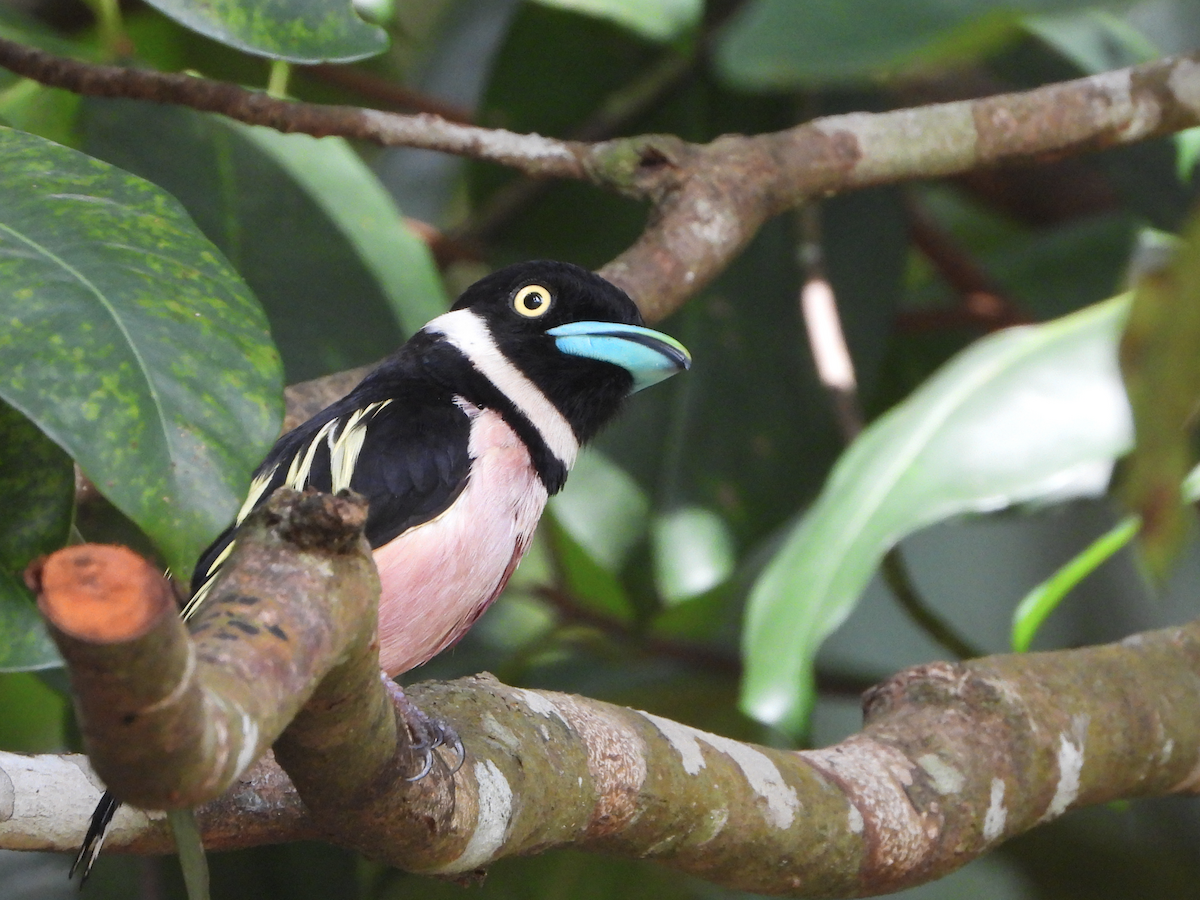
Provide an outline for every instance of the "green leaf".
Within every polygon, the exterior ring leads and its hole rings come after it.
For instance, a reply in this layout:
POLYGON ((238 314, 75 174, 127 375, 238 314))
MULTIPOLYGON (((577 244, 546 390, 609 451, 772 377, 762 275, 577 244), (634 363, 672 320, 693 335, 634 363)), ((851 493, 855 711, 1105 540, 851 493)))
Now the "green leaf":
POLYGON ((64 143, 76 141, 75 126, 81 100, 80 96, 66 91, 48 88, 36 82, 26 79, 19 79, 0 92, 0 119, 13 126, 64 143))
POLYGON ((1181 182, 1191 183, 1193 172, 1200 159, 1200 125, 1176 133, 1173 137, 1176 146, 1178 178, 1181 182))
POLYGON ((550 508, 559 524, 598 563, 613 573, 619 572, 627 560, 631 549, 646 535, 649 507, 649 499, 633 479, 599 450, 590 447, 582 453, 573 468, 565 488, 550 501, 550 508))
POLYGON ((699 22, 703 12, 703 0, 536 0, 543 5, 555 7, 613 21, 648 39, 661 42, 669 41, 688 29, 694 28, 699 22))
POLYGON ((1121 465, 1118 495, 1144 521, 1138 543, 1151 574, 1161 579, 1182 546, 1194 518, 1182 501, 1179 486, 1196 462, 1193 442, 1196 411, 1200 402, 1200 266, 1200 215, 1194 215, 1168 265, 1144 272, 1137 281, 1130 316, 1120 345, 1120 363, 1134 417, 1137 446, 1121 465))
POLYGON ((64 725, 70 713, 69 700, 62 694, 48 686, 41 677, 28 673, 13 672, 0 674, 0 707, 5 713, 0 719, 0 749, 26 753, 48 753, 61 752, 65 744, 64 725))
POLYGON ((386 50, 388 45, 387 35, 381 28, 368 24, 356 15, 349 0, 215 0, 147 0, 151 5, 186 27, 226 45, 256 55, 298 63, 347 62, 376 55, 386 50))
POLYGON ((23 415, 0 400, 0 509, 7 510, 0 528, 0 671, 38 669, 62 664, 23 579, 22 572, 32 560, 67 544, 74 501, 74 468, 70 458, 23 415))
POLYGON ((250 473, 279 433, 282 378, 261 308, 218 252, 196 229, 177 202, 153 185, 87 156, 28 134, 0 128, 0 283, 5 287, 0 299, 0 394, 75 459, 101 492, 150 536, 176 574, 186 577, 199 553, 238 509, 250 473))
POLYGON ((1014 652, 1026 652, 1041 625, 1074 587, 1114 554, 1128 544, 1138 532, 1141 522, 1138 516, 1128 516, 1092 543, 1051 577, 1032 589, 1018 605, 1013 614, 1012 645, 1014 652))
POLYGON ((621 582, 615 574, 595 560, 554 517, 550 516, 545 520, 549 525, 548 535, 552 545, 556 565, 564 586, 573 601, 585 608, 626 623, 634 619, 634 608, 621 582))
POLYGON ((1153 44, 1142 34, 1118 17, 1102 10, 1087 9, 1077 12, 1054 16, 1031 16, 1023 22, 1024 27, 1078 66, 1084 73, 1093 74, 1143 63, 1156 58, 1159 54, 1153 44))
POLYGON ((181 201, 202 231, 223 251, 246 280, 265 309, 291 383, 376 361, 393 351, 411 332, 447 307, 432 259, 371 173, 341 139, 284 136, 183 109, 134 102, 88 100, 83 114, 86 151, 159 184, 181 201), (148 132, 157 136, 153 143, 141 139, 148 132))
POLYGON ((391 304, 398 321, 406 332, 416 332, 428 321, 445 311, 449 305, 434 261, 427 245, 406 224, 392 197, 344 139, 335 137, 315 138, 300 134, 286 135, 269 128, 230 123, 244 137, 277 162, 312 199, 350 243, 391 304))
POLYGON ((747 666, 741 704, 747 714, 796 734, 802 730, 813 699, 812 662, 820 642, 847 617, 887 549, 912 531, 955 515, 994 510, 1036 499, 1042 502, 1101 492, 1107 483, 1113 460, 1131 446, 1132 424, 1116 361, 1116 344, 1128 310, 1128 297, 1119 297, 1043 325, 1009 329, 979 341, 947 364, 910 398, 870 425, 840 459, 816 502, 790 534, 751 591, 743 642, 747 666))
POLYGON ((1022 14, 1088 7, 1097 4, 1080 0, 960 0, 858 0, 850 5, 842 0, 752 0, 736 12, 718 42, 715 56, 717 71, 732 86, 746 90, 787 90, 876 78, 921 61, 943 62, 976 58, 1016 36, 1022 14))
POLYGON ((723 519, 713 511, 699 506, 688 506, 657 517, 652 528, 656 587, 665 604, 672 606, 702 595, 723 582, 732 574, 736 561, 733 537, 723 519))

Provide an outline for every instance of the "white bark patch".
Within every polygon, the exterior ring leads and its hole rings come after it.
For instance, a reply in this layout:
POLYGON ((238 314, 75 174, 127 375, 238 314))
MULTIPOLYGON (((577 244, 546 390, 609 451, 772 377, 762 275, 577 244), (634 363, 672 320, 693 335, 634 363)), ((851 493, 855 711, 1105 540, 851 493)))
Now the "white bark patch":
POLYGON ((510 751, 518 751, 521 746, 521 741, 512 730, 506 727, 490 713, 485 713, 481 720, 481 724, 485 733, 488 737, 493 739, 510 751))
POLYGON ((432 872, 446 874, 475 870, 490 862, 503 845, 511 821, 513 794, 511 787, 498 767, 490 759, 475 763, 474 772, 478 787, 478 813, 474 831, 463 853, 456 860, 432 872))
POLYGON ((1085 757, 1084 743, 1088 718, 1084 716, 1076 716, 1073 722, 1074 735, 1060 734, 1060 742, 1057 757, 1059 776, 1054 795, 1041 820, 1044 822, 1056 818, 1066 811, 1078 796, 1080 784, 1080 779, 1085 757))
MULTIPOLYGON (((505 157, 531 160, 560 161, 577 165, 577 161, 563 142, 532 133, 520 134, 504 130, 484 131, 478 128, 432 119, 434 148, 474 148, 488 158, 505 157)), ((361 109, 356 112, 362 120, 368 123, 385 139, 400 143, 416 141, 416 146, 430 148, 431 119, 426 116, 403 116, 367 109, 361 109)))
POLYGON ((570 723, 550 698, 538 692, 517 688, 511 690, 511 694, 520 701, 532 712, 547 718, 556 718, 569 727, 570 723))
POLYGON ((1196 113, 1200 113, 1200 64, 1190 59, 1180 59, 1173 68, 1167 83, 1178 101, 1196 113))
POLYGON ((942 795, 958 794, 962 789, 965 783, 965 777, 961 771, 945 762, 935 754, 925 754, 918 758, 917 762, 929 776, 933 786, 938 793, 942 795))
POLYGON ((865 823, 863 817, 860 811, 851 803, 849 807, 848 822, 847 826, 849 831, 854 834, 860 834, 864 831, 865 823))
MULTIPOLYGON (((48 754, 28 756, 0 751, 0 804, 7 815, 0 815, 0 847, 7 849, 64 851, 73 852, 79 847, 88 823, 87 812, 99 801, 102 790, 85 757, 78 755, 57 756, 48 754)), ((118 811, 109 830, 110 845, 123 846, 148 828, 152 820, 164 818, 164 813, 151 814, 123 805, 118 811)))
POLYGON ((848 811, 848 826, 854 834, 868 831, 879 840, 872 853, 872 864, 893 871, 897 877, 923 864, 934 849, 941 827, 940 816, 918 812, 904 789, 913 782, 912 762, 897 749, 857 734, 835 746, 816 750, 802 751, 797 754, 841 790, 849 808, 855 809, 857 816, 848 811))
POLYGON ((475 143, 479 143, 499 156, 535 160, 555 160, 576 164, 575 158, 562 142, 533 133, 520 134, 500 129, 485 133, 486 137, 480 140, 479 131, 475 129, 464 133, 475 143))
POLYGON ((685 771, 690 775, 697 775, 706 766, 695 730, 688 726, 644 712, 640 713, 651 721, 681 758, 681 763, 685 771))
POLYGON ((1167 738, 1162 745, 1159 756, 1159 764, 1164 767, 1169 763, 1172 756, 1175 742, 1172 738, 1167 738))
POLYGON ((774 762, 766 755, 752 746, 695 729, 642 712, 662 733, 681 756, 685 770, 694 775, 705 765, 699 743, 703 741, 715 750, 729 756, 739 768, 752 789, 766 804, 765 818, 776 827, 784 830, 792 825, 801 805, 795 790, 786 784, 774 762))
POLYGON ((1007 811, 1003 803, 1006 789, 1006 783, 1001 778, 993 778, 991 785, 990 800, 988 809, 985 816, 983 831, 983 838, 989 843, 995 841, 1003 834, 1006 823, 1007 811))
POLYGON ((693 217, 689 227, 696 240, 709 247, 722 247, 732 242, 737 235, 729 214, 722 208, 715 206, 705 199, 699 199, 693 206, 693 217))
POLYGON ((15 791, 15 787, 10 777, 0 768, 0 822, 4 822, 12 818, 14 812, 16 795, 15 791))

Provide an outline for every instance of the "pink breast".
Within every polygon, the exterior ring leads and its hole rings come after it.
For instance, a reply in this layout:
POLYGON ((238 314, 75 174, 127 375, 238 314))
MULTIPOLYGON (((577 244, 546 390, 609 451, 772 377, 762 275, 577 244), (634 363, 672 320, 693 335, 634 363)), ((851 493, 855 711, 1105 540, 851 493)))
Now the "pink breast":
POLYGON ((500 592, 527 547, 548 496, 533 467, 526 447, 497 413, 461 403, 473 420, 469 450, 472 462, 468 483, 451 508, 435 519, 410 530, 373 553, 382 583, 379 626, 381 667, 392 677, 423 663, 459 639, 500 592))

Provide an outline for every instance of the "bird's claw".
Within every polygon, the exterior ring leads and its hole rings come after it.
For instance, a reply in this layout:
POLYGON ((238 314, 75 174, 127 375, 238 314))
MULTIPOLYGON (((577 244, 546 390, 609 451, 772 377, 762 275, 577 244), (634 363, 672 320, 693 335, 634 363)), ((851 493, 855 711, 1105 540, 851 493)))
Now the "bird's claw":
POLYGON ((400 685, 383 673, 383 682, 410 735, 411 749, 422 757, 422 765, 419 772, 405 779, 411 782, 419 781, 431 773, 436 757, 434 751, 441 746, 452 748, 456 757, 456 763, 450 770, 449 775, 456 774, 465 762, 465 749, 461 740, 452 726, 442 720, 428 716, 408 698, 400 685))

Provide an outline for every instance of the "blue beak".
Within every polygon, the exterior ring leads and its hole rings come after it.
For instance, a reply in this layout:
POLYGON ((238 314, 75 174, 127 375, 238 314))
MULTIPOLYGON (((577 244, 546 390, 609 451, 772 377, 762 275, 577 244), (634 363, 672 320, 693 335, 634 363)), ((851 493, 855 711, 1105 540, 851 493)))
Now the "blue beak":
POLYGON ((634 382, 632 394, 691 367, 691 357, 686 348, 670 336, 644 327, 597 321, 585 321, 565 324, 548 330, 547 334, 555 338, 557 348, 564 353, 599 360, 617 365, 630 372, 634 382))

